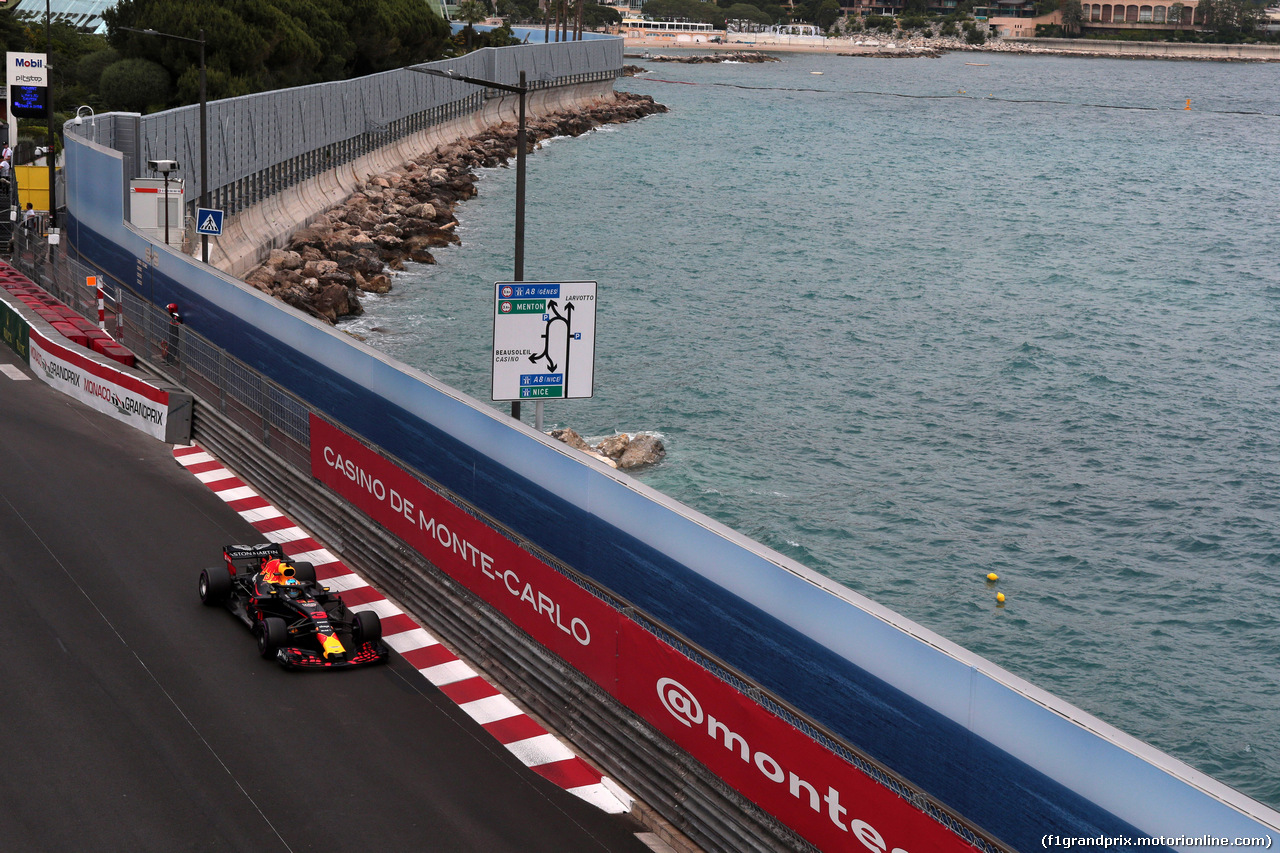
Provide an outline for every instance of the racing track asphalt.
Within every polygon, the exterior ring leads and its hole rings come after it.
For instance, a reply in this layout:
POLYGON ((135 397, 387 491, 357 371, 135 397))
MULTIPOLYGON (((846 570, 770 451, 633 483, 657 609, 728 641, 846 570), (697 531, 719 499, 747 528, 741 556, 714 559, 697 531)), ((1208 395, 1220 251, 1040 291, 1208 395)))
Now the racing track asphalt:
MULTIPOLYGON (((387 666, 351 672, 290 673, 258 657, 252 635, 224 609, 202 607, 196 593, 199 569, 217 564, 222 545, 262 538, 244 520, 175 462, 169 447, 57 393, 38 380, 20 381, 0 373, 0 673, 0 840, 9 851, 313 851, 340 848, 410 853, 417 851, 647 851, 634 834, 643 829, 629 816, 607 815, 532 773, 398 656, 387 666)), ((0 363, 31 373, 11 351, 0 346, 0 363)))

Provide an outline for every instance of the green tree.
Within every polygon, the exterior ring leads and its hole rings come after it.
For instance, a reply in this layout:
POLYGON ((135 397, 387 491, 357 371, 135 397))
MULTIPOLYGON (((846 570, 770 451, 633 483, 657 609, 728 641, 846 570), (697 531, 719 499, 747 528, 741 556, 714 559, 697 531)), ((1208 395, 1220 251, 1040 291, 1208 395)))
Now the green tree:
POLYGON ((474 25, 483 21, 488 17, 488 9, 477 0, 463 0, 457 5, 456 18, 467 24, 463 31, 465 38, 465 48, 468 52, 472 50, 473 41, 475 33, 474 25))
POLYGON ((170 79, 167 70, 153 61, 137 58, 119 60, 102 71, 100 82, 100 95, 109 108, 133 112, 143 112, 166 103, 170 95, 170 79))
POLYGON ((1205 23, 1214 31, 1216 41, 1227 43, 1238 42, 1242 37, 1255 35, 1261 18, 1260 8, 1247 0, 1202 0, 1198 7, 1204 15, 1205 23))
POLYGON ((584 4, 583 13, 583 19, 584 27, 591 29, 598 29, 608 26, 614 26, 620 24, 622 20, 622 16, 616 8, 602 5, 596 2, 589 2, 584 4))
POLYGON ((209 98, 214 99, 252 92, 364 75, 442 56, 448 40, 448 25, 421 0, 187 0, 181 4, 166 0, 122 0, 104 13, 111 45, 125 58, 147 59, 164 67, 174 82, 168 107, 197 100, 199 48, 192 43, 129 32, 124 27, 148 29, 194 39, 205 30, 209 98))
POLYGON ((841 17, 841 10, 837 0, 823 0, 818 5, 813 14, 813 22, 817 25, 819 29, 825 32, 841 17))
POLYGON ((122 58, 113 48, 106 47, 80 57, 75 66, 76 76, 80 83, 92 91, 97 93, 100 77, 104 69, 122 58))
POLYGON ((653 19, 682 19, 697 22, 710 23, 722 26, 725 19, 724 11, 714 3, 700 0, 647 0, 644 6, 644 14, 653 19))
POLYGON ((1081 24, 1084 19, 1084 13, 1080 0, 1060 0, 1059 8, 1061 15, 1061 24, 1065 35, 1074 36, 1080 34, 1081 24))
POLYGON ((16 17, 12 8, 7 8, 0 12, 0 38, 3 42, 5 51, 24 52, 29 51, 31 34, 23 21, 16 17))
POLYGON ((474 25, 483 21, 488 17, 488 9, 478 0, 463 0, 457 6, 456 18, 470 25, 474 25))
POLYGON ((754 5, 739 2, 724 9, 725 20, 746 21, 761 25, 771 25, 776 20, 754 5))

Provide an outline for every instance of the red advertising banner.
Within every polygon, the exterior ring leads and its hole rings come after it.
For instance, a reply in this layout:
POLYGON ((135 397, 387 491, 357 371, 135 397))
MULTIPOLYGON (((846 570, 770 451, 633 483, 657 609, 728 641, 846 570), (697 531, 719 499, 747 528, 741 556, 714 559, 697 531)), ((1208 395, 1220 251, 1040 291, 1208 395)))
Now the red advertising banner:
POLYGON ((614 690, 617 628, 620 616, 616 611, 537 558, 347 434, 312 414, 310 421, 312 475, 412 546, 425 558, 501 612, 521 629, 607 690, 614 690))
POLYGON ((962 850, 971 853, 975 848, 890 790, 829 751, 631 621, 623 619, 618 645, 619 699, 728 784, 823 850, 883 853, 943 853, 962 850))
POLYGON ((695 663, 558 572, 349 435, 311 415, 311 474, 405 541, 435 565, 503 613, 512 622, 613 695, 735 789, 823 850, 886 853, 972 853, 976 849, 913 805, 695 663))

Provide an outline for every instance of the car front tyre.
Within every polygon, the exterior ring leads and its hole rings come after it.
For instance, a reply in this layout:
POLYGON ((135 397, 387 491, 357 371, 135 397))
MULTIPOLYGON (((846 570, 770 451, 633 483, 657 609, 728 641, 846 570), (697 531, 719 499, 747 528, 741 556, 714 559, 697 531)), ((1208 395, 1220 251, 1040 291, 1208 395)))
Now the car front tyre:
POLYGON ((380 619, 377 614, 370 611, 359 611, 354 614, 352 629, 352 635, 354 643, 358 648, 367 642, 377 643, 382 637, 382 628, 380 619))
POLYGON ((278 649, 285 645, 287 638, 287 627, 285 621, 277 617, 267 617, 258 623, 255 629, 259 654, 264 658, 269 659, 273 657, 278 649))

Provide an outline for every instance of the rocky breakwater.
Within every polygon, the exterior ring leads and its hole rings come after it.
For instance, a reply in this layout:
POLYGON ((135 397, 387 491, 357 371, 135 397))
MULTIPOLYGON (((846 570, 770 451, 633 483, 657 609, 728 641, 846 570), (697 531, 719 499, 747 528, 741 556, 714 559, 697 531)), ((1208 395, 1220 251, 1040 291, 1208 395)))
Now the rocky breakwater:
POLYGON ((631 434, 621 433, 604 439, 593 446, 573 429, 558 429, 550 432, 550 436, 601 461, 614 468, 628 470, 650 466, 662 460, 665 455, 665 447, 660 438, 645 433, 631 434))
MULTIPOLYGON (((265 262, 244 278, 248 284, 329 323, 362 313, 360 293, 385 293, 393 287, 390 271, 403 269, 405 262, 436 263, 431 250, 459 242, 455 206, 476 194, 476 169, 502 166, 516 156, 517 125, 507 122, 427 153, 389 173, 368 178, 349 197, 294 234, 284 249, 273 250, 265 262)), ((625 122, 668 110, 645 95, 617 92, 614 97, 578 110, 554 113, 526 120, 527 151, 535 150, 543 140, 557 136, 578 136, 604 124, 625 122)))
POLYGON ((750 64, 782 61, 777 57, 763 53, 752 51, 738 51, 725 53, 706 55, 678 56, 656 55, 642 57, 654 62, 670 62, 688 64, 719 63, 729 62, 750 64))

